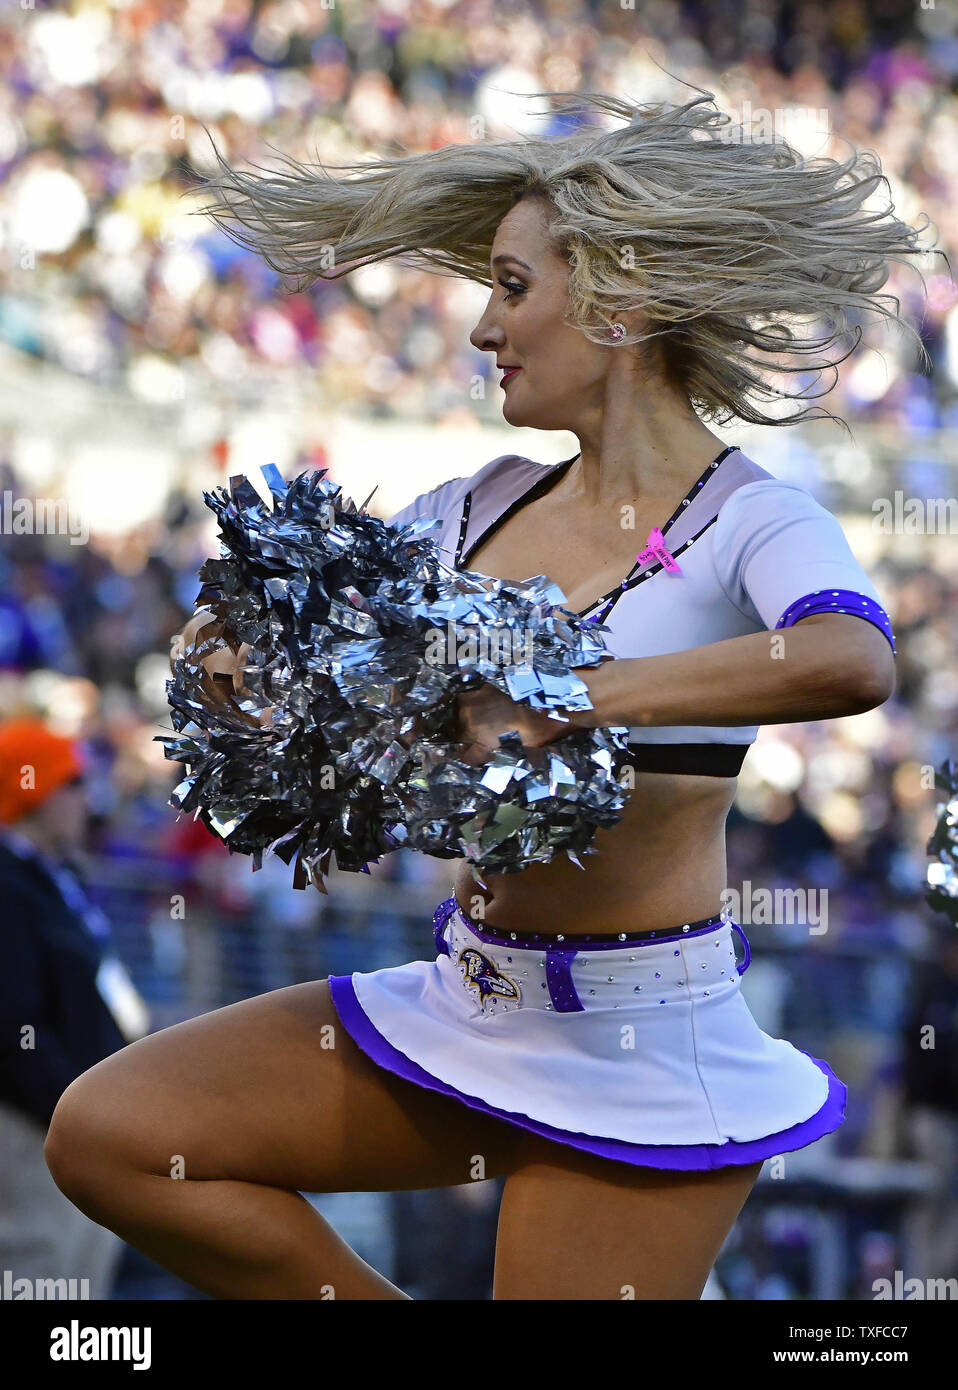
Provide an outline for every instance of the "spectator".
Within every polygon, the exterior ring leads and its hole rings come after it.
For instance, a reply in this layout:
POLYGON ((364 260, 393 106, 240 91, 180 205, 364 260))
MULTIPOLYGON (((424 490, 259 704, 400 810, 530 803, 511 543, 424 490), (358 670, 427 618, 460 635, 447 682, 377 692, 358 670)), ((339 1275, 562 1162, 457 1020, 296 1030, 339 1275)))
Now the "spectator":
POLYGON ((909 1132, 914 1153, 935 1171, 934 1187, 915 1208, 913 1232, 915 1272, 930 1278, 958 1278, 958 939, 952 924, 936 923, 934 952, 917 970, 908 1015, 904 1028, 903 1101, 909 1112, 909 1132))
POLYGON ((80 749, 33 718, 19 718, 0 725, 0 896, 3 902, 3 924, 0 928, 0 1264, 16 1279, 89 1279, 88 1295, 77 1285, 80 1297, 108 1298, 123 1243, 110 1231, 91 1221, 58 1191, 44 1161, 44 1140, 57 1100, 72 1081, 95 1063, 148 1031, 144 1005, 118 960, 109 951, 109 924, 87 898, 68 861, 82 840, 85 824, 83 764, 80 749))

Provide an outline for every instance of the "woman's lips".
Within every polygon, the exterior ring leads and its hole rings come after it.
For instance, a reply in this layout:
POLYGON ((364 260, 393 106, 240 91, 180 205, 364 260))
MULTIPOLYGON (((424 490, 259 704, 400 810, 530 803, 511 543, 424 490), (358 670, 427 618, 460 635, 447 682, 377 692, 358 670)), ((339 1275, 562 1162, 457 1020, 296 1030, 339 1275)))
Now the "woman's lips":
POLYGON ((504 385, 507 380, 518 372, 522 368, 518 367, 510 368, 505 371, 501 379, 500 385, 504 385))

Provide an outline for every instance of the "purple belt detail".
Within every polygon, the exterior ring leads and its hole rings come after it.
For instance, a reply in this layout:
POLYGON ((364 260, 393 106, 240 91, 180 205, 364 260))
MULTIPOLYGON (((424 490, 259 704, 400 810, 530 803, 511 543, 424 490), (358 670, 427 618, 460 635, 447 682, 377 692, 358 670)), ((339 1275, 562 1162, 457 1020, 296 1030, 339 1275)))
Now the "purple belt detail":
POLYGON ((736 965, 738 973, 741 976, 749 966, 751 956, 749 943, 747 937, 742 928, 738 923, 731 921, 730 924, 741 938, 744 948, 745 953, 744 960, 736 965))
POLYGON ((551 1001, 556 1011, 561 1012, 584 1011, 584 1007, 578 997, 570 970, 571 964, 577 953, 575 950, 548 949, 546 953, 546 980, 551 1001))
POLYGON ((564 937, 553 934, 525 934, 497 932, 480 928, 464 914, 453 896, 440 906, 451 904, 451 911, 457 911, 460 920, 469 931, 482 941, 515 949, 592 951, 642 947, 677 941, 716 931, 726 924, 720 913, 710 918, 695 920, 678 929, 665 929, 645 934, 625 934, 593 937, 576 935, 564 937))

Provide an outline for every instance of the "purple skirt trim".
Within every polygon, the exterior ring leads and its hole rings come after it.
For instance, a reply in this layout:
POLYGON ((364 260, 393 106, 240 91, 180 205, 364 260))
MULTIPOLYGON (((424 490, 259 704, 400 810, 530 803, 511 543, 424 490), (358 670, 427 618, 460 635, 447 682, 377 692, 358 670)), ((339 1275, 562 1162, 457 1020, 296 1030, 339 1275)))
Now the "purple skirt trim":
POLYGON ((802 1050, 827 1077, 829 1093, 822 1107, 811 1117, 785 1130, 752 1141, 728 1141, 722 1144, 646 1145, 562 1130, 535 1120, 523 1114, 501 1110, 476 1097, 467 1095, 423 1069, 381 1036, 368 1017, 357 999, 351 976, 329 976, 331 996, 341 1022, 358 1046, 378 1065, 418 1085, 456 1099, 470 1107, 551 1140, 607 1158, 639 1166, 680 1170, 707 1170, 762 1161, 806 1146, 836 1129, 844 1122, 847 1089, 825 1062, 802 1050))

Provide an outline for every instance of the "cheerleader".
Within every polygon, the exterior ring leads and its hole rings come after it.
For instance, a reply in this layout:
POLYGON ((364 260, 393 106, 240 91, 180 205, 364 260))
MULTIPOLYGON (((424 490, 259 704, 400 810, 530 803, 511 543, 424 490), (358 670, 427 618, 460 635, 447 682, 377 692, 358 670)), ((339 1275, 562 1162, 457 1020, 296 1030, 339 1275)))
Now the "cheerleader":
MULTIPOLYGON (((453 565, 512 580, 547 573, 575 611, 605 623, 612 660, 580 672, 593 704, 573 725, 629 727, 634 785, 625 814, 581 867, 562 856, 512 875, 475 875, 465 860, 423 935, 425 960, 278 989, 155 1033, 97 1064, 68 1087, 53 1117, 45 1153, 56 1183, 86 1213, 201 1290, 226 1299, 392 1299, 406 1296, 352 1252, 300 1194, 427 1188, 504 1177, 494 1277, 495 1299, 697 1299, 765 1160, 799 1150, 842 1125, 847 1090, 827 1062, 759 1029, 741 994, 749 943, 726 909, 725 825, 740 767, 760 725, 850 716, 879 706, 894 690, 894 638, 887 613, 834 518, 801 484, 781 481, 710 427, 736 419, 784 426, 813 412, 782 413, 788 371, 821 370, 855 314, 898 315, 879 294, 893 262, 918 253, 918 230, 863 205, 883 179, 872 154, 807 161, 785 143, 734 140, 707 93, 682 105, 643 106, 591 93, 582 99, 623 124, 585 126, 559 139, 475 142, 353 166, 349 178, 297 163, 265 175, 233 170, 219 154, 210 215, 281 270, 314 280, 392 256, 466 276, 490 288, 470 341, 501 374, 504 419, 513 426, 572 432, 579 451, 553 468, 510 453, 416 498, 392 520, 438 517, 438 540, 453 565)), ((487 686, 458 699, 463 758, 482 761, 509 729, 534 749, 566 729, 487 686)), ((211 694, 238 659, 225 650, 210 677, 211 694)))

